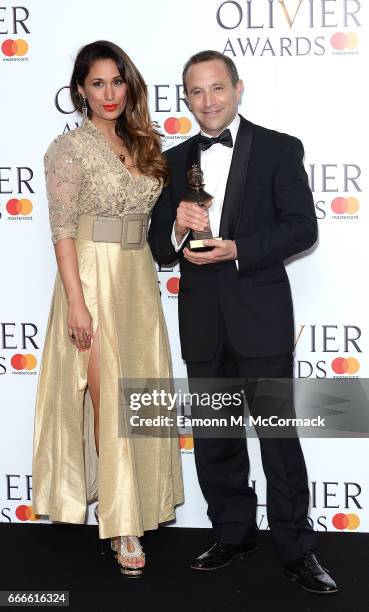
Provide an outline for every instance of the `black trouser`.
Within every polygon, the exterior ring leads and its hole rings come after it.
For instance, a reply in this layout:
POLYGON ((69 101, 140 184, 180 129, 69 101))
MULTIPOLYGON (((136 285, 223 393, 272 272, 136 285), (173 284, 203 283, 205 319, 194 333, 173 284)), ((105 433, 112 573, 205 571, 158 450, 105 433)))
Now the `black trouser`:
MULTIPOLYGON (((201 489, 208 505, 208 515, 213 524, 215 540, 223 543, 241 544, 255 540, 257 498, 253 488, 249 486, 249 465, 245 429, 241 426, 235 436, 235 429, 229 427, 230 437, 222 437, 222 429, 210 434, 201 427, 193 427, 196 468, 201 489)), ((269 524, 282 564, 303 556, 306 551, 317 549, 316 535, 308 521, 309 494, 305 462, 298 437, 268 437, 261 434, 259 438, 263 468, 267 483, 267 514, 269 524)), ((186 362, 191 393, 203 391, 207 383, 198 379, 222 379, 232 377, 246 380, 244 388, 250 412, 254 416, 262 414, 289 416, 294 416, 293 397, 293 354, 261 358, 242 358, 231 349, 224 326, 221 321, 217 351, 212 360, 207 362, 186 362), (282 394, 267 393, 267 400, 259 390, 263 382, 258 378, 279 379, 289 379, 290 384, 284 385, 282 394)), ((202 407, 192 404, 192 416, 197 417, 209 416, 210 412, 202 407)), ((231 411, 233 415, 242 414, 242 409, 233 407, 231 411)), ((222 408, 217 414, 212 416, 221 417, 225 414, 222 408)), ((214 392, 210 380, 208 392, 214 392)))

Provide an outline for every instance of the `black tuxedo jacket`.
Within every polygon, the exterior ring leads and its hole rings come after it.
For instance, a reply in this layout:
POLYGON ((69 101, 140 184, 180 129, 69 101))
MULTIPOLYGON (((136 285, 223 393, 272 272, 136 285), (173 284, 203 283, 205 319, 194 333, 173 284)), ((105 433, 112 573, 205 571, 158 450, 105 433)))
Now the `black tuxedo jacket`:
POLYGON ((237 353, 244 358, 287 354, 293 351, 294 339, 293 308, 289 283, 284 264, 285 259, 312 246, 317 238, 317 224, 312 196, 302 161, 304 152, 302 144, 297 138, 255 125, 241 117, 225 193, 219 236, 236 240, 239 270, 234 261, 197 266, 184 259, 182 252, 176 253, 171 241, 171 236, 177 208, 186 191, 186 172, 199 157, 198 135, 169 150, 166 154, 170 172, 170 182, 163 191, 154 209, 149 232, 149 242, 154 258, 161 264, 169 264, 179 258, 181 274, 178 301, 180 335, 183 358, 187 361, 206 361, 212 358, 216 350, 219 325, 219 317, 223 318, 229 340, 237 353))

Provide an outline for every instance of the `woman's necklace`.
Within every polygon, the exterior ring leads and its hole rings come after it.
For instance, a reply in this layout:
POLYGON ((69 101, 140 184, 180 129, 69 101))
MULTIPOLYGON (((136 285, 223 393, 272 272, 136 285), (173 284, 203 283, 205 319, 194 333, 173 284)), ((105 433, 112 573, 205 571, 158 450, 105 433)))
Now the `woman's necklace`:
POLYGON ((117 140, 109 138, 109 143, 113 151, 117 156, 122 164, 129 170, 131 168, 138 168, 137 164, 132 163, 132 159, 128 149, 126 145, 122 139, 119 139, 119 144, 117 140))
POLYGON ((118 156, 123 165, 128 169, 130 168, 137 167, 137 164, 131 164, 129 165, 125 163, 126 156, 123 154, 118 154, 118 156))

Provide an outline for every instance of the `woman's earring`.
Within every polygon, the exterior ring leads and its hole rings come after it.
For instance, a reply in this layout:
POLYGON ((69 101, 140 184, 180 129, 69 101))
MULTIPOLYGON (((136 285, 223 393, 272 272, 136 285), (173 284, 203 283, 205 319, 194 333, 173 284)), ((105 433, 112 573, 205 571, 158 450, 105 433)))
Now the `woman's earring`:
POLYGON ((88 108, 87 104, 86 97, 83 96, 82 99, 82 110, 83 118, 85 121, 88 117, 88 108))

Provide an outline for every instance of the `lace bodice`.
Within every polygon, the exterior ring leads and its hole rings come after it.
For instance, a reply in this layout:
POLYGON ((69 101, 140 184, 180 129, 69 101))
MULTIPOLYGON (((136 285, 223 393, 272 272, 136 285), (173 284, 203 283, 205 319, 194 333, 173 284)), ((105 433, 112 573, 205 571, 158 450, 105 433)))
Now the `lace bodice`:
POLYGON ((83 214, 114 216, 120 217, 127 213, 150 213, 162 189, 162 184, 156 179, 142 175, 137 179, 132 176, 111 148, 103 135, 91 120, 86 120, 81 127, 56 138, 50 145, 45 155, 45 172, 52 240, 55 244, 59 239, 67 237, 75 238, 77 234, 79 216, 83 214))

